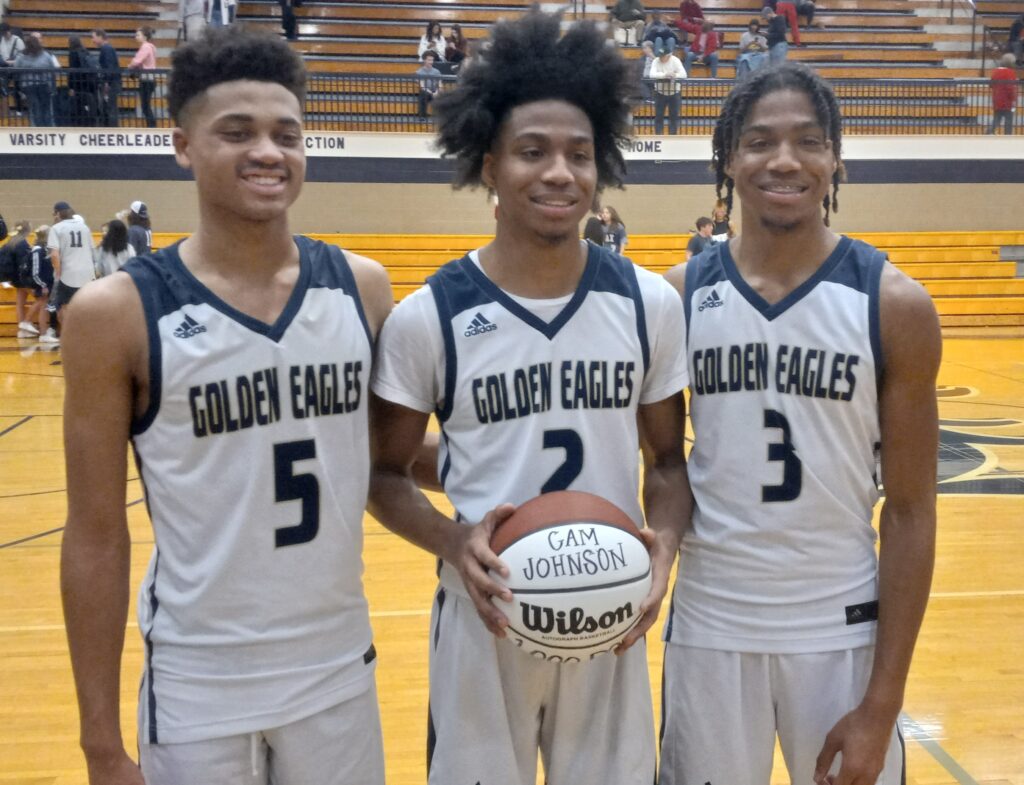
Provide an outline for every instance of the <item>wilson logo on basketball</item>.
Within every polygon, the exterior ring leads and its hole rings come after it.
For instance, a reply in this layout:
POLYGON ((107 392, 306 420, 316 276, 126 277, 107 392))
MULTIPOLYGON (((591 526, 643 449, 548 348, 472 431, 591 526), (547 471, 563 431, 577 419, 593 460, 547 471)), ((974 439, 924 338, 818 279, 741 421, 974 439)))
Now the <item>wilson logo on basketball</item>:
POLYGON ((522 620, 524 627, 532 632, 547 633, 555 631, 560 635, 578 635, 595 632, 599 630, 607 630, 623 624, 634 616, 632 604, 628 603, 614 610, 604 612, 599 617, 589 616, 582 608, 574 607, 566 611, 554 612, 552 608, 521 602, 522 620))

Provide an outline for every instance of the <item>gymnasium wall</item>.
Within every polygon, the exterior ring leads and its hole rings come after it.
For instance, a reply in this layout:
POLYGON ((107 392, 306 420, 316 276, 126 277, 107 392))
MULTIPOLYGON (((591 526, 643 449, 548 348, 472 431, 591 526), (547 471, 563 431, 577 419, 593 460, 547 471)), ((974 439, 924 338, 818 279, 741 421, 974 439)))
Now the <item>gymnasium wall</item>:
MULTIPOLYGON (((851 137, 844 141, 844 157, 849 175, 839 194, 840 211, 833 224, 838 231, 1010 230, 1024 227, 1024 137, 851 137)), ((493 230, 493 209, 484 191, 450 189, 452 163, 438 159, 427 135, 317 134, 307 136, 308 169, 306 186, 291 216, 296 232, 485 234, 493 230)), ((197 220, 193 184, 172 159, 169 133, 118 132, 57 129, 34 133, 32 128, 0 130, 0 212, 10 221, 25 217, 34 222, 49 221, 54 200, 68 200, 95 228, 136 199, 146 201, 158 231, 189 231, 197 220)), ((643 138, 627 154, 629 174, 626 190, 607 190, 603 202, 616 206, 632 234, 680 233, 689 230, 698 216, 708 214, 714 200, 713 178, 709 170, 710 143, 707 138, 643 138)))

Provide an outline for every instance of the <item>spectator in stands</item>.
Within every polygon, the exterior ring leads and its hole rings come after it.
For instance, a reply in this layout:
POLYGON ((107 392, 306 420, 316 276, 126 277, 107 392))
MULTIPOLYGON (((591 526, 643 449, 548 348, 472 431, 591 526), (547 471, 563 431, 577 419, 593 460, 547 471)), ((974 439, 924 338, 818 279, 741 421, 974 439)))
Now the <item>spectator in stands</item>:
POLYGON ((1010 51, 1015 55, 1015 65, 1024 65, 1024 14, 1021 14, 1011 25, 1008 38, 1008 43, 1010 51))
POLYGON ((637 82, 639 86, 639 94, 644 101, 653 101, 653 93, 650 81, 650 75, 651 67, 655 59, 654 52, 656 47, 651 41, 645 40, 641 43, 642 55, 637 62, 637 82))
POLYGON ((428 51, 433 52, 436 61, 444 61, 444 54, 447 48, 447 43, 443 35, 441 23, 434 21, 428 23, 424 34, 420 39, 418 51, 418 56, 422 62, 423 57, 428 51))
POLYGON ((748 29, 740 37, 736 69, 736 79, 741 80, 767 63, 768 53, 768 46, 767 39, 760 29, 760 21, 752 18, 748 24, 748 29))
POLYGON ((641 0, 617 0, 609 14, 609 20, 615 41, 629 46, 632 32, 632 44, 638 45, 643 35, 646 19, 646 11, 641 0))
POLYGON ((0 99, 6 108, 6 96, 13 94, 15 101, 15 111, 20 112, 24 111, 17 79, 2 72, 4 69, 13 68, 15 60, 24 50, 24 40, 6 23, 0 23, 0 75, 0 99))
POLYGON ((801 46, 800 31, 796 7, 796 3, 789 0, 765 0, 765 6, 769 8, 778 15, 784 17, 792 34, 792 38, 794 46, 801 46))
POLYGON ((461 25, 457 24, 452 24, 450 33, 445 50, 444 55, 445 60, 454 64, 460 64, 467 58, 469 51, 469 43, 462 32, 461 25))
POLYGON ((282 20, 282 28, 285 34, 286 39, 291 40, 297 40, 298 36, 297 19, 293 10, 301 5, 300 0, 277 0, 281 10, 282 20))
POLYGON ((1006 53, 1000 58, 999 67, 993 70, 990 83, 992 92, 993 110, 993 118, 987 134, 994 134, 999 123, 1003 123, 1004 128, 1003 135, 1011 135, 1013 131, 1013 117, 1018 95, 1017 77, 1014 67, 1016 62, 1014 54, 1006 53))
POLYGON ((33 126, 50 127, 54 125, 53 116, 53 101, 55 90, 54 61, 51 55, 45 50, 37 37, 29 35, 25 41, 23 52, 15 59, 14 68, 34 69, 36 71, 20 75, 20 85, 28 100, 30 121, 33 126))
POLYGON ((623 254, 628 240, 625 226, 615 208, 610 206, 605 206, 601 210, 599 215, 603 226, 604 235, 603 246, 614 253, 623 254))
POLYGON ((766 30, 766 37, 768 48, 769 65, 775 65, 786 60, 788 53, 788 43, 786 35, 787 27, 786 20, 781 16, 775 13, 771 8, 766 6, 762 11, 762 16, 766 30))
POLYGON ((194 41, 198 39, 206 25, 206 0, 179 0, 178 14, 180 27, 185 42, 194 41))
POLYGON ((106 32, 102 29, 96 29, 91 32, 94 45, 98 48, 98 56, 100 72, 99 108, 100 124, 109 127, 116 127, 119 122, 118 100, 121 87, 120 65, 116 51, 109 42, 106 32))
POLYGON ((98 78, 98 60, 83 45, 80 37, 73 35, 68 37, 68 63, 69 71, 67 79, 68 93, 71 103, 71 120, 73 125, 84 126, 95 126, 99 112, 97 97, 99 87, 98 78))
MULTIPOLYGON (((656 11, 651 13, 651 21, 647 26, 644 31, 642 40, 651 43, 655 50, 664 43, 670 50, 675 51, 679 40, 679 34, 664 21, 663 15, 656 11)), ((686 40, 686 35, 684 31, 682 39, 683 44, 686 40)))
POLYGON ((132 202, 129 210, 124 220, 127 224, 127 240, 133 247, 138 255, 152 253, 152 234, 150 218, 147 206, 144 202, 137 200, 132 202))
POLYGON ((142 113, 146 121, 147 127, 152 128, 156 127, 155 116, 152 107, 152 96, 156 86, 155 74, 149 72, 156 70, 156 51, 152 41, 154 30, 146 25, 136 30, 135 39, 139 44, 139 49, 127 67, 138 74, 139 92, 142 113))
POLYGON ((237 7, 237 0, 207 0, 207 24, 214 27, 228 26, 234 23, 237 7))
POLYGON ((812 0, 797 0, 796 5, 796 10, 798 17, 802 16, 806 18, 806 26, 824 29, 824 25, 820 19, 815 22, 815 14, 817 10, 816 3, 812 0))
POLYGON ((674 22, 675 26, 683 29, 685 25, 695 25, 699 26, 704 21, 704 14, 700 5, 694 0, 684 0, 680 2, 679 11, 679 15, 674 22))
POLYGON ((655 49, 656 58, 651 66, 650 77, 653 81, 655 109, 655 133, 661 135, 664 129, 664 117, 667 109, 669 117, 669 134, 678 134, 678 128, 681 100, 680 95, 681 85, 680 81, 686 78, 687 74, 681 62, 666 45, 655 49))
POLYGON ((439 92, 441 72, 434 66, 435 56, 433 50, 428 50, 422 56, 422 65, 415 73, 420 76, 419 85, 418 112, 419 116, 425 118, 428 114, 428 107, 439 92))
POLYGON ((715 223, 709 218, 701 216, 696 222, 696 226, 697 232, 691 238, 688 243, 686 250, 686 260, 688 261, 694 256, 700 253, 715 242, 712 238, 712 231, 715 223))
POLYGON ((115 219, 109 222, 100 245, 95 248, 93 253, 94 265, 97 277, 105 277, 118 271, 128 260, 142 252, 138 252, 129 241, 129 230, 123 222, 115 219))
POLYGON ((693 40, 685 54, 684 67, 688 74, 692 73, 692 65, 708 65, 711 78, 717 78, 718 71, 720 39, 718 34, 714 29, 714 23, 709 20, 705 20, 700 27, 699 31, 695 32, 693 40))

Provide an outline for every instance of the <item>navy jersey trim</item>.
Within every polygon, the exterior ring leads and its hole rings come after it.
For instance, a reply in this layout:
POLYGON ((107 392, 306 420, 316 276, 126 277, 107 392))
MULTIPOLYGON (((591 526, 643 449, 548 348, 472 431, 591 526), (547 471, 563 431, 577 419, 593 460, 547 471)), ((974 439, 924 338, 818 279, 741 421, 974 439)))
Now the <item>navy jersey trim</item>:
POLYGON ((571 299, 551 322, 545 322, 513 299, 493 282, 486 275, 468 256, 458 262, 461 268, 490 300, 498 303, 513 315, 552 341, 560 330, 572 317, 581 306, 593 286, 602 264, 606 261, 603 256, 607 253, 603 248, 587 243, 587 260, 581 278, 571 299))
POLYGON ((452 415, 457 378, 457 358, 452 323, 453 315, 448 297, 448 288, 445 283, 448 279, 457 282, 457 277, 452 275, 453 269, 450 262, 426 280, 431 290, 438 314, 443 341, 445 361, 445 376, 442 403, 436 410, 437 418, 442 424, 452 415))
POLYGON ((146 667, 148 695, 148 737, 150 745, 159 743, 157 724, 157 701, 155 692, 153 659, 154 647, 152 639, 152 632, 155 625, 155 616, 159 607, 159 601, 156 595, 156 583, 159 566, 159 550, 156 548, 153 576, 149 589, 151 612, 151 624, 144 637, 147 655, 146 660, 146 667))
POLYGON ((444 489, 444 487, 451 468, 451 455, 449 445, 449 440, 443 428, 441 430, 441 435, 445 442, 446 451, 445 452, 445 459, 439 475, 439 482, 444 489))
POLYGON ((629 293, 633 300, 635 309, 636 326, 642 354, 645 376, 650 370, 650 349, 645 308, 635 267, 632 262, 625 260, 627 265, 625 271, 629 293))
POLYGON ((728 279, 721 262, 720 249, 723 244, 717 243, 708 246, 702 251, 692 257, 685 263, 684 272, 684 313, 688 336, 692 311, 692 300, 698 290, 708 286, 712 286, 728 279))
MULTIPOLYGON (((370 347, 374 347, 374 341, 353 271, 344 251, 336 246, 319 243, 326 248, 329 258, 336 264, 341 281, 341 288, 352 297, 358 315, 365 332, 370 347)), ((296 237, 297 241, 313 242, 307 237, 296 237)), ((318 282, 314 281, 309 288, 318 288, 318 282)), ((311 259, 314 254, 310 253, 311 259)))
POLYGON ((874 253, 868 265, 869 337, 874 358, 876 382, 880 387, 884 369, 884 359, 881 336, 880 298, 881 278, 887 257, 883 252, 873 249, 874 253))
POLYGON ((275 343, 279 342, 302 305, 311 277, 311 264, 309 256, 311 240, 297 235, 294 239, 299 251, 300 265, 299 276, 284 308, 273 324, 268 324, 238 310, 224 301, 194 276, 181 260, 177 244, 168 249, 167 258, 168 263, 181 278, 184 286, 206 303, 229 318, 255 333, 262 335, 275 343))
POLYGON ((770 304, 747 283, 740 273, 726 243, 716 247, 721 257, 722 266, 729 280, 744 299, 767 320, 771 321, 783 314, 806 296, 821 282, 827 278, 842 261, 853 245, 851 238, 842 235, 837 245, 814 274, 775 304, 770 304))

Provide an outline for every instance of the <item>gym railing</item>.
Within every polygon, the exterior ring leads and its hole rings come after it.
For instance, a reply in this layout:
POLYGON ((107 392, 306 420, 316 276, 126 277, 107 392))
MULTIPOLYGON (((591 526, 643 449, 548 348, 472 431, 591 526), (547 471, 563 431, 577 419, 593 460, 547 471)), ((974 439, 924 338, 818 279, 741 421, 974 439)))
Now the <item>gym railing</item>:
MULTIPOLYGON (((19 128, 28 126, 166 128, 173 126, 167 110, 166 70, 139 72, 126 71, 107 73, 67 69, 26 70, 0 69, 0 127, 19 128)), ((832 79, 832 83, 844 112, 844 130, 849 134, 977 135, 987 131, 992 121, 992 89, 988 79, 832 79)), ((432 132, 432 115, 420 116, 421 77, 397 75, 310 73, 304 110, 306 128, 311 131, 432 132)), ((682 97, 677 132, 688 135, 710 135, 733 80, 702 78, 702 68, 692 78, 680 81, 675 87, 682 97)), ((634 134, 642 136, 654 134, 655 112, 652 81, 636 82, 632 105, 634 134)), ((1024 131, 1023 111, 1013 115, 1014 131, 1024 131)), ((457 77, 439 76, 442 91, 450 89, 457 77)))

